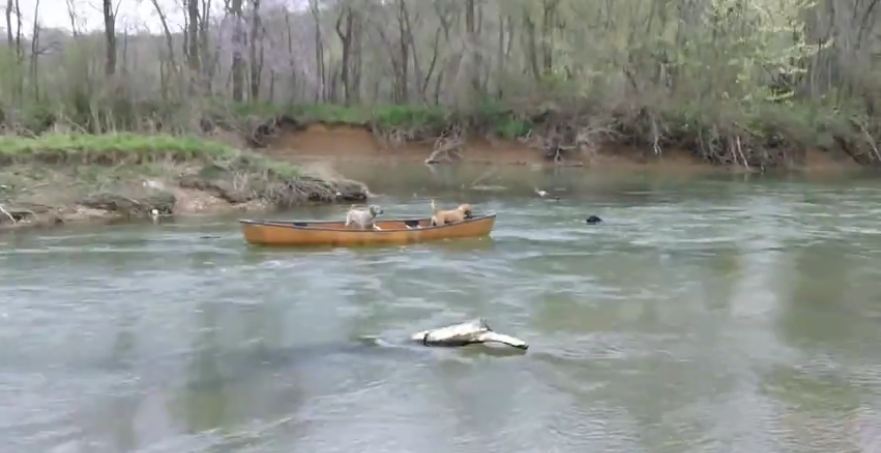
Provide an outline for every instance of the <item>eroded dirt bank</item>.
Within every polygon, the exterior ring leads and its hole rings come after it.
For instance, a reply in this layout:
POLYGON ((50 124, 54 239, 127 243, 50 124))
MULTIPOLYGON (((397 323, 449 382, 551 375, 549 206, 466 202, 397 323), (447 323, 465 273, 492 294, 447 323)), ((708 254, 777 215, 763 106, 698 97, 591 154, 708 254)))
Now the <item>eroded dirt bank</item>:
MULTIPOLYGON (((738 166, 722 166, 711 163, 684 149, 665 149, 657 156, 652 150, 623 145, 602 145, 592 149, 569 152, 557 161, 548 158, 542 150, 528 144, 526 140, 512 140, 479 137, 464 141, 447 163, 494 165, 557 165, 628 171, 647 169, 672 172, 717 171, 752 172, 764 169, 738 166)), ((259 150, 277 159, 300 162, 312 162, 369 159, 390 159, 424 163, 438 147, 433 140, 395 144, 386 142, 374 135, 368 127, 314 123, 295 127, 280 127, 259 150)), ((862 167, 844 152, 807 149, 794 152, 785 166, 786 170, 821 172, 853 170, 862 167)))

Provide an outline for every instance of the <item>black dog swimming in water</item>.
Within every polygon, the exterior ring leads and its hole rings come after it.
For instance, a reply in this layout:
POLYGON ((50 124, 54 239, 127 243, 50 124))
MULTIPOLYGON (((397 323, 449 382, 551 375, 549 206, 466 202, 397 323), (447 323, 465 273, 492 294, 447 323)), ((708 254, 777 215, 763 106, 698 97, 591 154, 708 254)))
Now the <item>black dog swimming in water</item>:
POLYGON ((597 216, 593 215, 591 215, 586 219, 586 223, 591 225, 596 224, 602 222, 602 219, 597 216))

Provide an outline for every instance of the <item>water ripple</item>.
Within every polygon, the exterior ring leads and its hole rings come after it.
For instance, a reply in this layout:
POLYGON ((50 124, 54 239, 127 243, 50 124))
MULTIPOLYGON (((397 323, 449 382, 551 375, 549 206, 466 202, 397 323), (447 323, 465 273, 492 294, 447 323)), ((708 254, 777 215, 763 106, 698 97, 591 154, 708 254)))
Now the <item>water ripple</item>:
MULTIPOLYGON (((500 212, 492 239, 358 249, 268 249, 246 246, 235 223, 208 219, 170 224, 86 228, 2 237, 0 252, 0 433, 12 450, 129 451, 695 451, 871 451, 878 446, 881 375, 877 301, 881 291, 881 229, 876 225, 881 188, 869 181, 843 185, 766 180, 749 183, 723 178, 681 182, 637 178, 624 182, 581 176, 567 183, 566 199, 554 204, 518 193, 475 194, 479 206, 500 212), (415 331, 478 316, 530 343, 529 353, 506 355, 479 348, 431 349, 402 344, 415 331), (602 216, 604 223, 588 226, 583 220, 589 213, 602 216), (366 336, 382 340, 368 344, 355 341, 366 336)), ((395 215, 424 215, 427 201, 388 191, 382 202, 395 215)), ((333 218, 344 206, 301 209, 296 217, 333 218)))

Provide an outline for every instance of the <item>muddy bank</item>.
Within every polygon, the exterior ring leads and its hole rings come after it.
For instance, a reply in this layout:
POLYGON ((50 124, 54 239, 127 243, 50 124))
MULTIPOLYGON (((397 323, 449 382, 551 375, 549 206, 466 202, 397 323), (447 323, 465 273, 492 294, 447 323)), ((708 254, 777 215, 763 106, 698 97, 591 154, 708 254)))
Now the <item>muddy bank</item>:
MULTIPOLYGON (((489 137, 476 137, 461 141, 452 152, 439 156, 436 151, 445 146, 442 140, 430 139, 393 143, 374 133, 369 126, 315 123, 307 124, 283 123, 263 137, 257 149, 273 158, 299 162, 314 162, 359 159, 390 159, 414 162, 425 162, 433 157, 437 164, 523 165, 538 166, 568 166, 627 171, 646 169, 675 172, 716 171, 756 172, 770 170, 761 167, 723 166, 709 161, 688 149, 669 147, 656 154, 651 148, 609 143, 581 149, 570 149, 555 158, 549 156, 545 150, 526 139, 513 140, 489 137)), ((787 153, 788 157, 780 169, 816 172, 852 170, 862 166, 844 151, 808 149, 795 149, 787 153)))
POLYGON ((363 184, 340 177, 329 179, 306 175, 283 177, 242 165, 227 166, 216 164, 199 165, 165 162, 133 165, 87 165, 59 166, 36 163, 8 165, 0 168, 0 231, 81 223, 109 223, 123 221, 148 221, 164 217, 202 215, 238 212, 265 212, 294 205, 313 203, 345 203, 364 202, 367 197, 367 188, 363 184))

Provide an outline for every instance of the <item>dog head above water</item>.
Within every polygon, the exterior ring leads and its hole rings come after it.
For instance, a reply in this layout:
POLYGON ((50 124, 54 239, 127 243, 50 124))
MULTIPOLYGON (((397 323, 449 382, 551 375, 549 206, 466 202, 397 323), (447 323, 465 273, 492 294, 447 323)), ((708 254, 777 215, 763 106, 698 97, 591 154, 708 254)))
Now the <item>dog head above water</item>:
POLYGON ((465 219, 471 219, 473 215, 472 214, 472 206, 469 204, 465 203, 460 205, 459 205, 457 209, 461 212, 463 213, 465 219))

